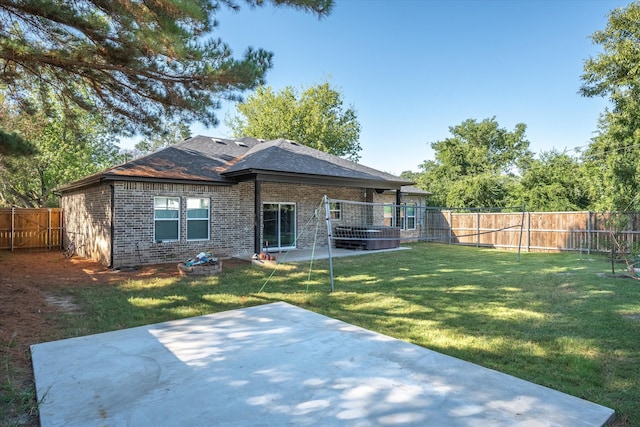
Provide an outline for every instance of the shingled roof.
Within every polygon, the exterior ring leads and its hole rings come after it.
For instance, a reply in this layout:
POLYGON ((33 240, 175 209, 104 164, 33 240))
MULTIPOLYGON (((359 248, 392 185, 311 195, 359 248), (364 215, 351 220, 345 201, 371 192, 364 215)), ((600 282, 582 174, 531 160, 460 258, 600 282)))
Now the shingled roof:
POLYGON ((264 180, 288 182, 327 183, 350 186, 364 186, 370 188, 395 189, 412 184, 412 182, 318 150, 284 139, 266 141, 253 138, 228 139, 197 136, 182 141, 174 145, 59 188, 59 192, 101 181, 122 180, 134 180, 197 183, 209 183, 221 185, 230 185, 242 180, 258 178, 264 180))

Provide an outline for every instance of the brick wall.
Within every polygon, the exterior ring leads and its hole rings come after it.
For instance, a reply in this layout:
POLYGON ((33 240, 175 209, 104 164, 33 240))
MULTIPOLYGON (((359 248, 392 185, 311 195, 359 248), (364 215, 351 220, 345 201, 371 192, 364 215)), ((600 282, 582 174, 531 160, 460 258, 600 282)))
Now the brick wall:
POLYGON ((61 199, 61 207, 64 213, 64 246, 66 247, 70 241, 74 243, 78 255, 98 261, 105 265, 110 265, 111 241, 110 237, 111 223, 111 187, 107 184, 97 184, 83 189, 66 192, 61 199))
POLYGON ((215 256, 222 258, 251 251, 253 242, 253 183, 249 182, 231 186, 196 185, 186 184, 170 184, 146 182, 116 182, 114 203, 116 220, 114 230, 114 258, 112 263, 114 267, 129 265, 182 261, 191 258, 201 252, 210 252, 215 256), (154 197, 178 197, 180 201, 179 221, 180 227, 178 241, 159 242, 154 240, 154 197), (186 201, 188 197, 208 198, 210 202, 210 240, 187 241, 186 201))
MULTIPOLYGON (((279 202, 284 203, 296 203, 296 234, 298 239, 296 243, 296 248, 312 248, 315 240, 317 247, 327 247, 327 237, 325 217, 325 207, 323 203, 323 196, 326 195, 332 199, 364 201, 366 191, 362 188, 352 188, 336 186, 321 186, 297 184, 288 184, 268 182, 263 182, 261 186, 262 190, 261 198, 263 203, 279 202), (321 221, 318 227, 318 233, 316 239, 316 227, 317 221, 321 221), (317 209, 319 218, 313 217, 317 209)), ((262 221, 260 229, 262 230, 262 221)))
MULTIPOLYGON (((401 230, 401 239, 406 240, 417 239, 425 235, 426 230, 425 217, 424 218, 425 212, 424 207, 426 203, 426 197, 419 195, 412 195, 410 194, 401 196, 401 204, 407 204, 412 203, 416 205, 415 213, 416 217, 415 224, 415 229, 407 230, 401 230)), ((396 204, 395 194, 385 194, 387 193, 374 196, 375 202, 376 203, 396 204)))
MULTIPOLYGON (((75 242, 78 254, 115 268, 131 265, 183 261, 201 252, 209 252, 221 258, 238 255, 251 255, 254 251, 254 182, 244 182, 231 186, 223 186, 121 181, 108 184, 100 184, 64 193, 61 202, 65 215, 65 237, 75 242), (158 242, 154 240, 154 197, 176 197, 180 199, 179 241, 158 242), (201 197, 210 199, 210 240, 200 241, 187 241, 186 201, 188 197, 201 197), (111 239, 111 184, 113 188, 113 243, 111 239)), ((294 203, 296 207, 296 248, 311 248, 315 244, 320 247, 326 247, 327 239, 323 196, 338 200, 371 201, 377 197, 365 189, 325 185, 311 185, 262 182, 262 203, 294 203)), ((262 218, 260 218, 260 230, 262 230, 262 218)), ((348 222, 348 218, 342 218, 342 222, 348 222)))

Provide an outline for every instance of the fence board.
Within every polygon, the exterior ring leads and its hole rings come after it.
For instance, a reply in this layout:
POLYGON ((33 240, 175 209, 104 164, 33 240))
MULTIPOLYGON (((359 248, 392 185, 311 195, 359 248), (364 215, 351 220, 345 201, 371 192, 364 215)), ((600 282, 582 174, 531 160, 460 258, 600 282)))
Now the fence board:
POLYGON ((568 251, 605 252, 610 250, 612 224, 613 215, 628 226, 617 234, 627 243, 629 248, 640 249, 640 212, 630 212, 600 213, 586 211, 574 212, 526 212, 498 213, 474 212, 454 212, 450 210, 429 210, 426 216, 426 240, 447 242, 453 244, 470 245, 508 249, 520 249, 524 251, 568 251))
POLYGON ((60 208, 38 208, 34 209, 18 208, 0 208, 0 249, 46 249, 63 248, 63 242, 62 235, 63 227, 63 214, 60 208))

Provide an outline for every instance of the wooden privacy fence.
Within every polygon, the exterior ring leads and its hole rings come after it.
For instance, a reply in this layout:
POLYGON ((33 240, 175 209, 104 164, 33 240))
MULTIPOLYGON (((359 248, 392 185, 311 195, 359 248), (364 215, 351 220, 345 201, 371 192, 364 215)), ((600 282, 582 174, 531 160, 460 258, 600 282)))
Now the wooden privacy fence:
POLYGON ((63 228, 63 217, 62 210, 58 208, 38 208, 34 209, 18 208, 0 208, 0 249, 45 249, 62 248, 63 244, 62 234, 63 228))
POLYGON ((575 212, 514 212, 510 213, 456 212, 449 210, 428 210, 425 218, 428 240, 440 241, 452 244, 471 245, 532 252, 537 251, 571 251, 600 252, 611 251, 611 231, 616 229, 612 222, 613 217, 616 223, 626 225, 623 229, 617 228, 619 239, 625 241, 629 248, 638 248, 640 244, 640 212, 622 212, 606 213, 585 211, 575 212))

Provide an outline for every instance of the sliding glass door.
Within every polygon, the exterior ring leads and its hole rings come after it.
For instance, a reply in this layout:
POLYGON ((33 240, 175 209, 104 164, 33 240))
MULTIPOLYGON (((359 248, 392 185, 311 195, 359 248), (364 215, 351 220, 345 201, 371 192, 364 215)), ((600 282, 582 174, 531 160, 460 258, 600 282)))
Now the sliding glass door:
POLYGON ((263 206, 263 239, 262 243, 263 249, 271 250, 290 249, 295 247, 296 226, 295 222, 296 214, 295 216, 296 207, 294 203, 265 203, 263 206))

